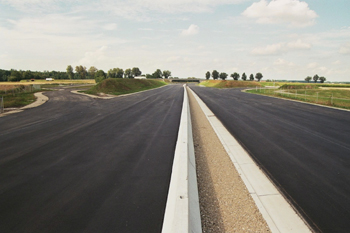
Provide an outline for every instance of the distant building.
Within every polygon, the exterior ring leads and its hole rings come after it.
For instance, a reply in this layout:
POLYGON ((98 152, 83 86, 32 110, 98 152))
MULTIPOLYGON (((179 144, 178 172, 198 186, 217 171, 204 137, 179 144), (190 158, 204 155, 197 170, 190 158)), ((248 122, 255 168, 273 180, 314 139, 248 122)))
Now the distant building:
POLYGON ((52 78, 46 78, 46 81, 54 81, 54 79, 52 78))

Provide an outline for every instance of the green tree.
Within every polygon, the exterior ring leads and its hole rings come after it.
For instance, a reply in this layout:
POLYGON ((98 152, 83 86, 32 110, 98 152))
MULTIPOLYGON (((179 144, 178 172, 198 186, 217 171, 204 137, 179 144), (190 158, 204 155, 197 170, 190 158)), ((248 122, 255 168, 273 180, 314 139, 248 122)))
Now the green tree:
POLYGON ((133 77, 141 76, 142 74, 141 70, 137 67, 136 67, 132 68, 132 69, 131 73, 133 77))
POLYGON ((205 75, 207 81, 208 80, 209 80, 211 75, 209 71, 207 71, 205 75))
POLYGON ((217 70, 213 70, 212 74, 211 74, 214 80, 218 79, 219 77, 219 72, 217 70))
POLYGON ((22 79, 22 75, 19 71, 15 70, 11 70, 11 74, 9 78, 9 81, 20 81, 22 79))
POLYGON ((124 72, 124 70, 120 68, 117 68, 115 69, 116 73, 116 78, 123 78, 124 72))
POLYGON ((77 73, 80 79, 85 79, 87 74, 87 71, 85 66, 84 68, 81 64, 80 66, 76 66, 75 70, 77 73))
POLYGON ((235 73, 231 74, 231 76, 234 80, 238 80, 240 76, 238 73, 234 72, 235 73))
POLYGON ((34 77, 33 73, 29 70, 28 70, 24 72, 23 75, 23 79, 29 80, 34 78, 34 77))
POLYGON ((318 81, 319 77, 317 74, 313 76, 313 79, 315 83, 318 81))
POLYGON ((167 70, 164 70, 163 73, 162 72, 164 78, 167 79, 169 79, 167 78, 171 76, 171 71, 167 70))
POLYGON ((71 65, 68 65, 66 69, 66 73, 67 73, 69 79, 73 79, 74 75, 73 68, 71 65))
POLYGON ((88 74, 91 79, 94 79, 95 77, 95 75, 98 70, 96 67, 92 66, 91 66, 88 71, 88 74))
POLYGON ((223 72, 219 74, 220 79, 225 80, 227 78, 228 74, 224 72, 223 72))
POLYGON ((95 74, 95 79, 96 83, 98 83, 104 80, 105 78, 106 80, 106 73, 102 70, 98 70, 95 74))
POLYGON ((107 73, 107 78, 116 78, 116 68, 112 68, 114 69, 109 69, 107 73))
POLYGON ((255 79, 259 80, 257 81, 260 82, 260 81, 263 77, 263 76, 260 72, 256 74, 255 79))
POLYGON ((249 78, 251 80, 249 81, 254 81, 254 75, 252 73, 249 78))
POLYGON ((242 80, 246 81, 247 77, 245 73, 243 73, 242 76, 242 80))
POLYGON ((305 78, 305 82, 306 81, 309 83, 311 81, 312 77, 308 76, 305 78))
POLYGON ((320 77, 319 78, 320 82, 323 83, 326 81, 326 78, 322 76, 320 77))
POLYGON ((153 79, 153 76, 150 74, 146 74, 146 79, 153 79))
POLYGON ((157 79, 161 79, 163 75, 162 71, 159 69, 158 69, 152 74, 153 78, 157 79))
POLYGON ((130 69, 126 69, 124 72, 124 78, 133 78, 132 74, 132 70, 130 69))

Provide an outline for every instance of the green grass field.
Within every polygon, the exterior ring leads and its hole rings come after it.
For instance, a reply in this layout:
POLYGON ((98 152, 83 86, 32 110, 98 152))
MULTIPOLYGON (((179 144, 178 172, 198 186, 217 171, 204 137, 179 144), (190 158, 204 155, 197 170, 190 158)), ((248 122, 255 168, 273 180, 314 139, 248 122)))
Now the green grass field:
POLYGON ((38 92, 42 90, 36 90, 31 87, 32 86, 16 85, 0 85, 0 99, 3 98, 4 102, 4 108, 9 108, 22 107, 27 105, 30 104, 36 100, 36 98, 34 95, 35 92, 38 92))
POLYGON ((131 93, 147 90, 159 87, 166 85, 166 83, 162 81, 155 80, 137 79, 119 79, 113 78, 115 79, 108 79, 104 80, 100 83, 99 83, 88 90, 83 92, 88 94, 97 95, 100 93, 116 95, 128 94, 131 93))
POLYGON ((207 80, 209 81, 204 81, 200 83, 200 85, 208 87, 221 88, 232 88, 251 87, 256 87, 256 86, 260 87, 261 85, 261 83, 260 82, 250 81, 242 81, 228 80, 222 81, 224 80, 207 80))
POLYGON ((276 97, 296 100, 304 102, 314 103, 324 105, 342 108, 350 109, 350 88, 346 89, 343 85, 342 88, 321 87, 312 88, 314 89, 305 88, 305 85, 300 85, 300 88, 296 89, 295 88, 281 89, 256 89, 248 90, 245 92, 276 97))

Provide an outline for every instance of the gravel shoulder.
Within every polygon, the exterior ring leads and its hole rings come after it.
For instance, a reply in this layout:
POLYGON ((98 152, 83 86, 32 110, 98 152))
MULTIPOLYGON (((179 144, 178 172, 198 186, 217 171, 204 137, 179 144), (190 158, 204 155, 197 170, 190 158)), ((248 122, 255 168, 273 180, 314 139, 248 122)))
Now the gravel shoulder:
POLYGON ((217 136, 191 93, 189 92, 189 97, 191 112, 196 161, 197 176, 200 206, 201 217, 203 232, 270 232, 267 224, 260 213, 239 175, 226 152, 217 136))

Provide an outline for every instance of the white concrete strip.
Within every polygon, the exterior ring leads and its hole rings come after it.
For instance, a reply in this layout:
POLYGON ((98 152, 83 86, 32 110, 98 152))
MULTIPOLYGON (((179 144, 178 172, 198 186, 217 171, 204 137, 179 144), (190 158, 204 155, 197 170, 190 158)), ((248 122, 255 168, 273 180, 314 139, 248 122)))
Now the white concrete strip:
POLYGON ((81 92, 78 91, 80 90, 75 90, 71 91, 71 93, 76 94, 87 96, 95 99, 111 99, 116 97, 118 96, 113 96, 109 95, 104 97, 93 95, 81 92))
POLYGON ((307 232, 311 232, 308 226, 285 199, 266 175, 260 169, 245 150, 241 146, 237 141, 227 130, 200 98, 191 90, 193 94, 223 145, 251 195, 263 217, 266 221, 272 232, 282 233, 289 232, 295 232, 300 233, 307 232))
POLYGON ((153 90, 167 86, 165 85, 160 87, 159 87, 146 90, 137 92, 130 93, 128 94, 118 95, 106 94, 106 96, 102 97, 103 96, 98 96, 85 93, 81 92, 78 91, 80 90, 74 90, 70 92, 74 94, 84 95, 92 98, 99 99, 112 99, 117 97, 121 97, 135 94, 144 92, 153 90))
POLYGON ((202 232, 200 215, 198 191, 197 185, 196 170, 192 133, 192 129, 189 105, 187 92, 184 84, 184 97, 180 123, 174 158, 170 185, 168 194, 166 207, 163 224, 162 233, 193 233, 202 232))
POLYGON ((43 95, 43 92, 38 92, 34 94, 37 98, 36 101, 31 104, 25 106, 19 109, 23 110, 37 107, 47 102, 50 99, 47 96, 43 95))

